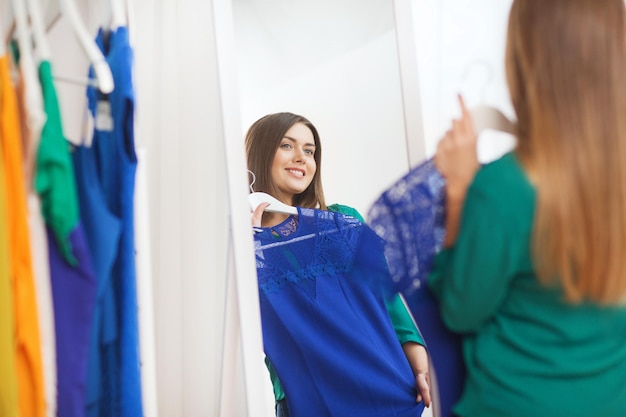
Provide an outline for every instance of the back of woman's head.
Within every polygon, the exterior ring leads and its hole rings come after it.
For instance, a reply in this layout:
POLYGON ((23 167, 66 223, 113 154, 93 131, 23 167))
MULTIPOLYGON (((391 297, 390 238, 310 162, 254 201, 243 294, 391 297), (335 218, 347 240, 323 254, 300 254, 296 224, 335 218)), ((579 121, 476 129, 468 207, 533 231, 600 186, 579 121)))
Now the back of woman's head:
POLYGON ((314 159, 316 163, 316 171, 312 181, 305 191, 293 197, 293 204, 303 207, 327 209, 326 207, 321 180, 321 161, 322 152, 320 139, 317 129, 309 120, 302 116, 287 112, 282 112, 267 115, 259 119, 251 125, 245 137, 245 141, 248 169, 255 174, 254 191, 263 191, 281 200, 281 193, 272 180, 272 166, 275 154, 287 131, 297 123, 303 124, 309 128, 313 134, 315 146, 314 159))
POLYGON ((622 259, 626 244, 626 21, 624 0, 514 0, 509 19, 506 66, 511 97, 519 120, 518 155, 538 189, 538 199, 534 235, 534 251, 536 264, 541 280, 546 283, 556 278, 561 284, 568 300, 575 302, 585 300, 606 304, 623 303, 626 293, 626 263, 622 259))

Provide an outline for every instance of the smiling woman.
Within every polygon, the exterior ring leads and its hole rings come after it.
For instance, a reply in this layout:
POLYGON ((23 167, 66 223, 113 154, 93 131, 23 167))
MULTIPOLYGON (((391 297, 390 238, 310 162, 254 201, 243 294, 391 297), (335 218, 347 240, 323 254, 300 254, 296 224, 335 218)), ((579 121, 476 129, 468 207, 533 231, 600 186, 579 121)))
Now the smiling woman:
POLYGON ((321 184, 321 177, 316 166, 320 164, 321 146, 316 128, 306 118, 290 113, 280 113, 264 116, 251 126, 246 137, 246 149, 248 156, 248 168, 256 177, 254 186, 256 191, 266 192, 288 205, 297 205, 306 207, 320 205, 322 209, 326 209, 321 184), (312 182, 313 186, 308 188, 312 182))
MULTIPOLYGON (((301 139, 284 131, 278 137, 283 142, 262 146, 247 163, 256 177, 254 189, 276 197, 282 194, 293 197, 282 201, 299 207, 326 208, 321 186, 323 176, 326 182, 324 191, 330 202, 340 200, 352 207, 335 205, 335 209, 358 218, 386 186, 409 169, 409 161, 403 114, 403 99, 394 13, 394 8, 404 1, 378 0, 336 2, 329 0, 316 2, 279 0, 271 2, 224 0, 232 8, 235 40, 234 48, 218 39, 217 43, 221 62, 229 61, 234 50, 237 56, 237 75, 229 65, 221 69, 221 84, 224 116, 228 166, 242 169, 230 143, 237 140, 232 123, 240 122, 244 129, 263 116, 287 111, 305 115, 314 121, 324 139, 325 159, 323 175, 318 157, 321 152, 317 129, 313 130, 315 173, 307 161, 304 147, 289 139, 301 139), (271 179, 271 165, 284 151, 296 156, 276 168, 286 181, 270 192, 262 178, 271 179), (312 174, 311 184, 320 184, 298 193, 300 181, 307 182, 312 174), (239 99, 239 113, 233 110, 232 102, 233 92, 239 99), (302 200, 310 189, 313 200, 302 200), (257 166, 251 159, 263 157, 257 166), (377 161, 377 169, 372 169, 371 161, 377 161), (380 153, 382 143, 385 151, 380 153)), ((418 341, 410 338, 416 328, 400 299, 396 298, 390 311, 394 308, 409 321, 395 329, 384 326, 370 333, 387 341, 395 353, 390 354, 406 367, 410 381, 403 379, 405 387, 391 395, 409 395, 401 401, 411 401, 406 410, 421 406, 415 402, 424 399, 417 389, 423 390, 427 382, 423 366, 425 351, 418 341), (400 327, 409 330, 398 343, 400 327)), ((248 295, 248 286, 254 284, 239 278, 248 254, 234 242, 238 287, 247 291, 239 301, 240 310, 246 317, 256 307, 248 295)), ((242 221, 236 197, 237 171, 230 168, 228 174, 231 191, 232 228, 236 231, 242 221)), ((277 225, 281 232, 300 229, 292 224, 293 217, 281 220, 267 211, 258 225, 277 225)), ((245 385, 262 382, 256 372, 248 372, 252 363, 246 360, 253 338, 247 337, 244 343, 245 385)), ((275 399, 281 399, 282 388, 277 378, 273 378, 275 399)), ((384 306, 378 318, 391 316, 384 306)), ((254 406, 256 398, 248 397, 248 406, 254 406)), ((423 146, 420 135, 414 146, 423 146)), ((290 397, 300 406, 296 393, 290 397)), ((372 321, 369 325, 377 328, 380 322, 372 321)), ((418 91, 406 93, 418 98, 418 91)), ((419 119, 419 111, 414 111, 414 119, 419 119)), ((225 354, 233 347, 226 344, 225 354)), ((215 17, 225 11, 219 8, 215 17)), ((407 12, 402 18, 412 19, 407 12)), ((361 348, 354 351, 369 351, 361 348)))
POLYGON ((249 171, 259 173, 257 190, 267 193, 285 203, 298 206, 296 215, 273 211, 264 213, 265 206, 259 205, 252 214, 262 323, 264 352, 273 386, 277 417, 309 415, 353 415, 378 417, 399 412, 406 416, 420 417, 424 405, 430 406, 429 365, 424 342, 401 299, 381 290, 392 285, 383 252, 383 242, 364 222, 357 209, 337 204, 326 206, 321 180, 322 145, 316 129, 305 117, 283 112, 266 115, 251 125, 245 140, 249 171))
POLYGON ((338 2, 330 0, 311 2, 302 0, 274 2, 233 0, 233 4, 241 115, 244 130, 260 117, 270 113, 288 111, 304 115, 313 120, 324 138, 325 158, 324 181, 328 198, 332 200, 342 199, 362 212, 366 211, 379 192, 408 169, 408 162, 393 5, 391 0, 353 0, 338 2), (371 169, 371 161, 377 161, 378 170, 371 169), (379 152, 383 140, 386 152, 379 152), (340 182, 329 179, 344 178, 340 182))

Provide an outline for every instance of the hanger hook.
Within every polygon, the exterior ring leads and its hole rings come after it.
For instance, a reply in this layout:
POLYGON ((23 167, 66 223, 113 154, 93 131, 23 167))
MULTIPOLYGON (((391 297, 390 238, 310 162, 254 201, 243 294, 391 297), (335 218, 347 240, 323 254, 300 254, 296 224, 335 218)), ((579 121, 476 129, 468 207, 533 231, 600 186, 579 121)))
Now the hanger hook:
POLYGON ((480 96, 480 100, 484 102, 486 98, 486 93, 488 88, 492 82, 494 76, 494 72, 492 67, 488 61, 484 59, 477 59, 469 64, 465 69, 461 77, 463 82, 467 82, 471 75, 469 74, 475 73, 477 69, 482 68, 484 71, 484 80, 482 80, 482 84, 479 92, 480 96))
POLYGON ((250 191, 251 193, 255 192, 253 188, 253 186, 256 180, 256 177, 253 171, 249 170, 247 170, 250 175, 252 176, 252 180, 249 186, 250 191))

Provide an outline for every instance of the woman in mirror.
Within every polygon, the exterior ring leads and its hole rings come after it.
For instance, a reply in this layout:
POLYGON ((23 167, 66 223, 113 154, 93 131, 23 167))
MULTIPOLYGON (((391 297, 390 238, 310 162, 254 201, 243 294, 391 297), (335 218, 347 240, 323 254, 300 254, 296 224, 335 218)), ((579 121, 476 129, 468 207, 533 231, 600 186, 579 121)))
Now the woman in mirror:
POLYGON ((509 16, 506 57, 507 82, 518 120, 518 145, 516 150, 480 168, 476 155, 476 139, 470 115, 461 101, 462 114, 440 142, 434 160, 447 181, 447 232, 444 250, 436 257, 436 265, 429 278, 429 284, 439 298, 442 317, 450 329, 462 333, 467 375, 463 395, 454 410, 458 416, 624 416, 626 412, 626 267, 623 256, 626 245, 626 29, 626 13, 624 0, 514 0, 509 16))
POLYGON ((321 144, 318 132, 314 125, 304 117, 286 112, 267 115, 256 121, 248 130, 245 140, 248 168, 255 176, 254 191, 265 192, 286 205, 299 207, 299 215, 264 211, 268 204, 262 203, 254 211, 252 217, 257 239, 257 267, 260 282, 269 269, 272 286, 260 285, 261 311, 267 365, 273 385, 277 416, 376 416, 395 415, 420 416, 424 405, 430 406, 428 358, 423 340, 401 298, 397 295, 387 298, 355 285, 353 280, 367 281, 386 268, 380 239, 369 234, 361 216, 355 209, 340 204, 326 205, 321 180, 321 144), (281 251, 286 252, 290 270, 282 281, 277 279, 279 268, 274 264, 271 250, 261 248, 280 244, 281 251), (359 237, 341 244, 321 237, 332 235, 337 224, 346 225, 343 236, 359 237), (310 225, 309 235, 303 234, 308 220, 314 214, 316 221, 310 225), (364 245, 372 241, 369 253, 354 244, 364 245), (305 239, 315 233, 316 239, 305 239), (361 262, 360 269, 353 265, 361 262))

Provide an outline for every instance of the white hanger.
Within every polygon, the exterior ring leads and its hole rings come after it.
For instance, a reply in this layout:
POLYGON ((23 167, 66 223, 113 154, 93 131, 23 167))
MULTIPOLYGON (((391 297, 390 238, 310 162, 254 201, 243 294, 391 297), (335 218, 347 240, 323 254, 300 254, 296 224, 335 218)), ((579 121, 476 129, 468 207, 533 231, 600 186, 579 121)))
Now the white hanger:
POLYGON ((19 65, 21 69, 24 82, 24 87, 26 91, 28 110, 33 114, 37 112, 43 112, 43 98, 36 65, 33 54, 26 10, 23 0, 12 0, 12 4, 15 17, 15 25, 20 55, 19 65), (32 93, 27 92, 32 89, 32 93))
POLYGON ((94 70, 98 84, 98 87, 101 92, 107 94, 112 92, 114 88, 114 82, 110 67, 98 46, 92 39, 80 17, 75 4, 72 0, 59 0, 62 13, 68 17, 75 34, 84 50, 94 70))
POLYGON ((25 120, 28 134, 24 138, 24 163, 26 170, 26 184, 32 184, 36 159, 36 153, 41 137, 41 131, 46 121, 46 114, 44 110, 42 87, 39 78, 37 65, 33 57, 32 44, 24 0, 12 0, 19 51, 19 67, 23 88, 23 95, 25 114, 25 120))
POLYGON ((0 18, 0 57, 4 56, 6 53, 5 36, 5 32, 2 21, 0 18))
MULTIPOLYGON (((492 106, 484 105, 480 105, 470 109, 476 135, 479 135, 483 130, 491 129, 515 135, 517 131, 515 123, 510 120, 499 110, 492 106)), ((492 81, 494 76, 494 72, 492 67, 488 61, 479 59, 471 63, 465 70, 462 79, 467 80, 471 72, 476 73, 475 69, 482 68, 484 71, 484 80, 481 87, 480 94, 480 101, 485 102, 487 88, 492 81)))
POLYGON ((480 105, 471 109, 470 111, 476 135, 479 135, 483 130, 492 129, 515 135, 517 134, 516 124, 510 120, 499 110, 494 107, 486 105, 480 105))
POLYGON ((123 27, 128 25, 128 21, 126 13, 125 0, 110 0, 111 12, 111 18, 110 29, 115 30, 119 27, 123 27))
POLYGON ((36 47, 37 54, 40 60, 51 61, 51 51, 46 34, 40 0, 27 0, 27 4, 28 14, 31 20, 31 29, 32 29, 36 47))
POLYGON ((288 205, 282 202, 270 195, 266 193, 262 192, 253 192, 248 195, 249 200, 252 210, 254 210, 262 203, 269 203, 270 205, 266 207, 264 211, 281 213, 286 214, 290 214, 297 215, 298 211, 296 207, 288 205))
POLYGON ((285 204, 269 194, 262 192, 254 192, 253 186, 256 180, 255 174, 249 170, 248 171, 252 176, 252 181, 250 185, 250 193, 248 197, 250 205, 253 211, 262 203, 270 203, 263 211, 297 215, 298 211, 296 207, 285 204))

